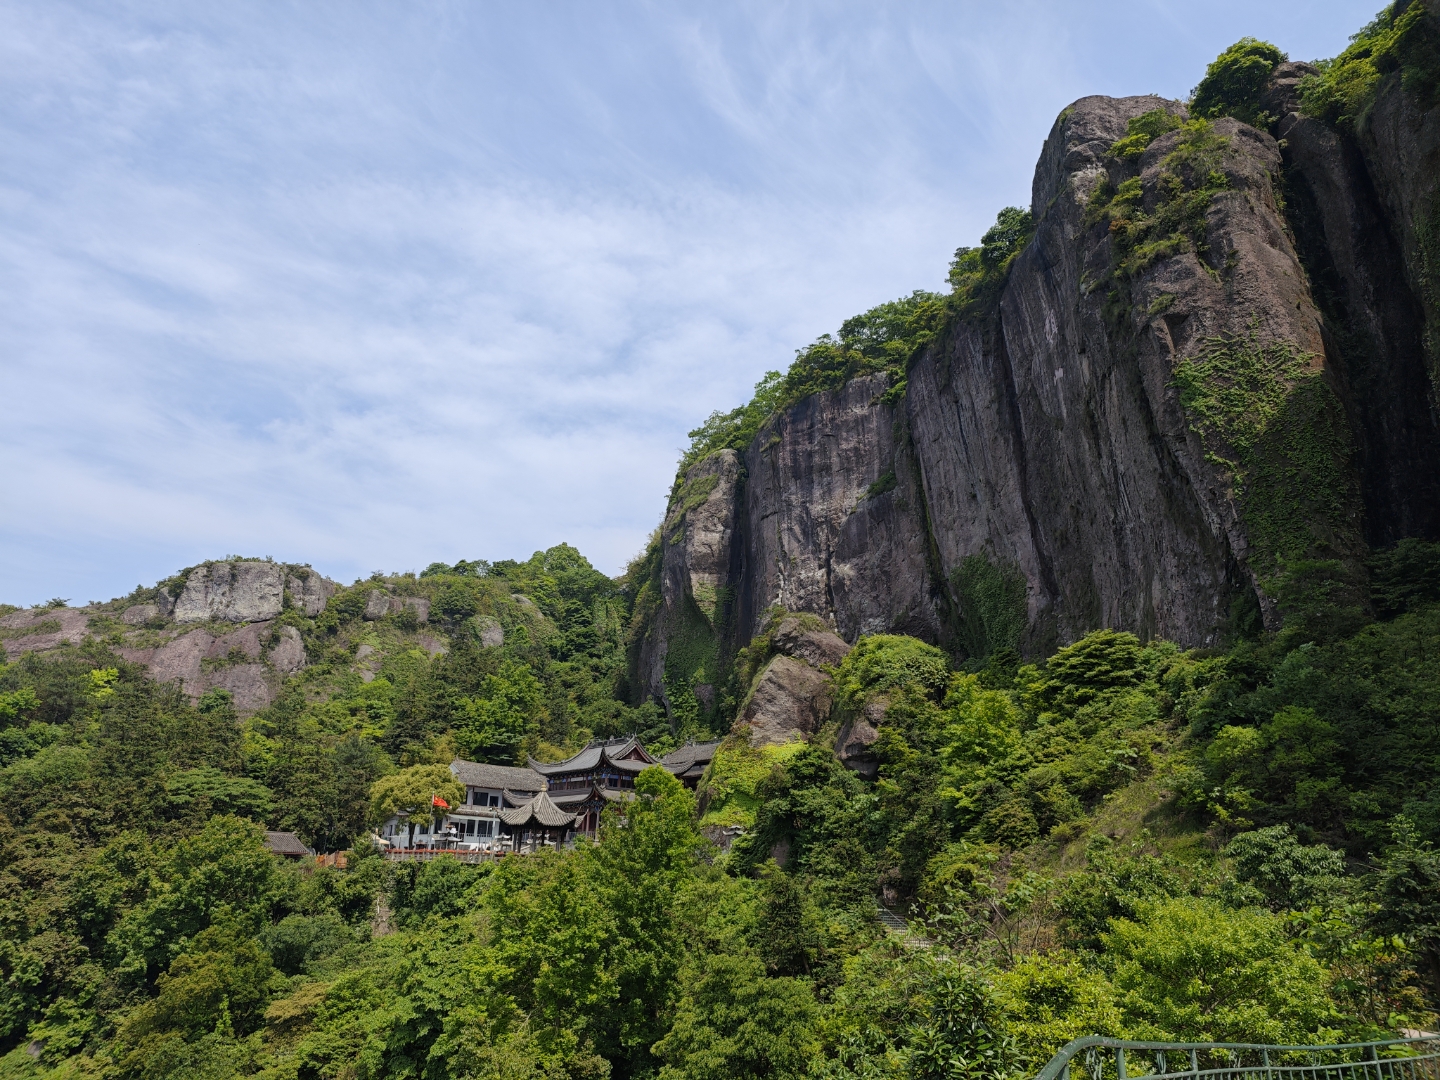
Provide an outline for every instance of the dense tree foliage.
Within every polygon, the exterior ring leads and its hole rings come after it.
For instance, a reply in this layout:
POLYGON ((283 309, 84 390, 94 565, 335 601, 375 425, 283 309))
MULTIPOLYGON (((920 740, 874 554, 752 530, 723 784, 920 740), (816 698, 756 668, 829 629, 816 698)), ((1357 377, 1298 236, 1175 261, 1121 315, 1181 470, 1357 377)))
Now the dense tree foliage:
POLYGON ((1356 628, 1309 620, 1208 653, 1101 629, 1031 665, 1006 648, 959 668, 942 650, 905 636, 864 637, 834 672, 833 724, 807 743, 763 753, 727 743, 701 793, 746 830, 727 854, 702 837, 695 796, 659 768, 642 775, 634 802, 605 819, 599 844, 485 865, 386 863, 363 840, 368 824, 404 806, 459 798, 445 763, 460 747, 508 763, 524 752, 562 753, 588 737, 657 719, 620 703, 627 596, 566 547, 520 562, 430 568, 423 576, 356 583, 312 621, 288 612, 313 661, 266 710, 242 719, 222 691, 192 701, 94 642, 0 667, 0 898, 0 1076, 834 1077, 1009 1076, 1035 1069, 1065 1040, 1090 1032, 1184 1039, 1311 1041, 1431 1024, 1440 994, 1440 796, 1434 735, 1440 619, 1431 572, 1440 550, 1414 540, 1373 560, 1374 597, 1356 628), (867 782, 843 767, 830 749, 835 727, 860 714, 878 722, 878 778, 867 782), (382 587, 431 599, 434 628, 360 617, 354 594, 382 587), (278 862, 265 848, 261 826, 292 828, 321 849, 352 845, 346 867, 278 862), (877 899, 905 915, 934 945, 909 949, 876 922, 877 899))

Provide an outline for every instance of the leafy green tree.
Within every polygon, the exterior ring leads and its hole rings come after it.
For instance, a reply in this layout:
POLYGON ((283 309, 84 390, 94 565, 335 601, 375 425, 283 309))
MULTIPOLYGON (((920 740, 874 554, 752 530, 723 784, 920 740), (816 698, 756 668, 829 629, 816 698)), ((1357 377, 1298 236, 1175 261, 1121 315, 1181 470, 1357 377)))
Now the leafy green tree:
POLYGON ((1060 1048, 1075 1038, 1094 1034, 1124 1037, 1125 1025, 1115 990, 1103 973, 1071 952, 1060 951, 1029 954, 1008 970, 997 974, 994 980, 997 1000, 1006 1030, 1015 1040, 1017 1059, 1026 1074, 1037 1073, 1060 1048))
POLYGON ((1306 908, 1332 899, 1343 883, 1346 865, 1343 853, 1322 844, 1304 846, 1295 838, 1288 825, 1279 825, 1236 835, 1227 846, 1226 853, 1231 860, 1236 879, 1256 888, 1274 910, 1306 908))
POLYGON ((416 818, 427 817, 438 823, 446 813, 445 808, 434 805, 434 799, 440 799, 451 807, 459 806, 464 800, 464 787, 457 781, 447 765, 437 764, 416 765, 374 782, 370 789, 370 815, 372 823, 382 823, 398 813, 407 812, 416 818))
POLYGON ((477 694, 463 702, 463 711, 455 732, 460 751, 473 760, 516 763, 525 737, 538 733, 545 711, 543 688, 527 665, 508 660, 497 673, 486 676, 477 694))
POLYGON ((199 833, 182 839, 157 856, 140 900, 120 918, 108 936, 107 945, 118 956, 117 973, 126 978, 145 982, 171 966, 190 940, 217 922, 224 924, 229 934, 254 935, 265 925, 278 898, 275 859, 265 847, 263 830, 250 822, 233 817, 219 816, 210 819, 199 833))
POLYGON ((813 1025, 817 1009, 807 981, 790 978, 766 978, 760 959, 743 954, 705 956, 685 981, 687 988, 677 1007, 673 1026, 654 1046, 654 1054, 665 1063, 659 1073, 660 1080, 782 1080, 804 1076, 819 1048, 813 1025))
POLYGON ((921 1080, 953 1080, 958 1077, 988 1080, 1011 1073, 1017 1051, 1012 1037, 1006 1031, 996 996, 980 971, 947 959, 934 961, 926 989, 926 1005, 923 1016, 909 1034, 908 1076, 921 1080))
POLYGON ((1213 1041, 1294 1044, 1326 1042, 1338 1017, 1326 991, 1329 975, 1317 960, 1288 938, 1280 918, 1255 908, 1234 910, 1207 899, 1180 897, 1143 907, 1133 919, 1114 919, 1101 941, 1129 1030, 1137 1037, 1182 1041, 1213 1041))
POLYGON ((794 876, 785 872, 772 862, 762 869, 758 912, 751 938, 769 974, 784 976, 808 976, 821 959, 822 945, 819 913, 794 876))
POLYGON ((1393 842, 1386 851, 1374 886, 1378 907, 1373 920, 1376 927, 1386 933, 1402 935, 1422 959, 1429 977, 1432 1001, 1440 1002, 1440 851, 1419 836, 1413 822, 1400 815, 1392 825, 1393 842))

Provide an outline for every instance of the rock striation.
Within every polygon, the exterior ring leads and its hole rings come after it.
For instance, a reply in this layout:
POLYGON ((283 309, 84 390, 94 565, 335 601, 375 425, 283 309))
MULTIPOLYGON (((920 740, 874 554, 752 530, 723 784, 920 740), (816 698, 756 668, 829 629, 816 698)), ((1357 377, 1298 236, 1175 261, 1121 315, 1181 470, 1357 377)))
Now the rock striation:
MULTIPOLYGON (((1247 611, 1274 627, 1280 616, 1266 586, 1293 558, 1324 559, 1359 576, 1367 550, 1410 536, 1440 538, 1440 300, 1440 109, 1425 110, 1391 78, 1359 132, 1348 136, 1298 112, 1296 87, 1307 65, 1281 64, 1269 90, 1275 135, 1226 118, 1197 135, 1181 104, 1154 97, 1085 97, 1062 111, 1043 147, 1032 184, 1033 233, 987 311, 961 313, 910 363, 903 395, 876 374, 809 397, 770 418, 744 450, 722 450, 691 465, 677 480, 653 554, 655 588, 633 651, 632 687, 672 707, 688 693, 702 706, 718 669, 761 631, 775 607, 815 615, 846 642, 877 632, 909 633, 966 655, 1009 644, 1033 657, 1102 626, 1197 646, 1215 645, 1247 611), (1177 171, 1204 159, 1206 194, 1190 237, 1159 237, 1144 259, 1131 258, 1105 214, 1123 188, 1125 215, 1156 215, 1175 189, 1177 171), (1014 603, 1013 629, 977 645, 976 627, 1008 626, 969 583, 986 573, 1014 603), (1132 120, 1158 110, 1175 119, 1137 155, 1115 150, 1132 120), (1248 410, 1226 412, 1226 394, 1240 379, 1255 391, 1248 410)), ((790 660, 767 667, 741 711, 791 716, 776 731, 805 728, 789 699, 813 680, 790 660)), ((859 716, 843 734, 841 752, 861 761, 874 726, 859 716)))

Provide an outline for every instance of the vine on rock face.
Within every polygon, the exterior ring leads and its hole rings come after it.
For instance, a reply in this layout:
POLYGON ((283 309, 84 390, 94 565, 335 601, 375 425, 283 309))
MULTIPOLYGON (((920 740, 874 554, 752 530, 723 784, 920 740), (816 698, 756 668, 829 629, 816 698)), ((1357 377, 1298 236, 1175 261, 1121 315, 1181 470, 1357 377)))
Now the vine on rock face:
POLYGON ((1173 380, 1192 427, 1207 445, 1207 458, 1227 471, 1252 547, 1250 564, 1273 592, 1286 593, 1284 580, 1290 572, 1300 572, 1300 560, 1352 558, 1361 546, 1350 509, 1355 503, 1354 482, 1349 463, 1352 447, 1342 405, 1325 381, 1314 356, 1285 341, 1262 342, 1253 328, 1244 337, 1218 336, 1204 340, 1198 353, 1177 363, 1173 380))
POLYGON ((960 641, 971 659, 981 660, 1003 650, 1016 648, 1027 624, 1026 579, 1018 566, 1012 563, 994 563, 982 553, 965 557, 952 575, 961 610, 960 641))

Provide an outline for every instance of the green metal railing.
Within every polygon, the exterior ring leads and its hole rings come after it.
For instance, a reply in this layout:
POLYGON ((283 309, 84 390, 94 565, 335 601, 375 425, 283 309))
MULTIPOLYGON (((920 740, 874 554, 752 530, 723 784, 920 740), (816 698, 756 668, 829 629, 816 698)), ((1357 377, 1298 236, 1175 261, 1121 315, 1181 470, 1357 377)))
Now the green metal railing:
POLYGON ((1093 1036, 1074 1040, 1052 1058, 1035 1080, 1224 1080, 1440 1080, 1440 1036, 1427 1036, 1363 1043, 1320 1046, 1293 1046, 1250 1044, 1140 1042, 1093 1036))

